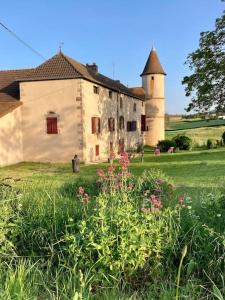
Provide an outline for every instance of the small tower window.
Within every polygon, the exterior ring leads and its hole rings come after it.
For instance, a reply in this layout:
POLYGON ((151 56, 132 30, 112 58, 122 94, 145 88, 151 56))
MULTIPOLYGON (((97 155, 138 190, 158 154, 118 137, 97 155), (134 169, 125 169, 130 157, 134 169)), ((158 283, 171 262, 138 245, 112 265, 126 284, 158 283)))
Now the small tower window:
POLYGON ((95 86, 93 86, 93 91, 95 94, 99 94, 99 87, 95 86))
POLYGON ((121 96, 120 98, 120 109, 124 108, 123 107, 123 100, 121 96))
POLYGON ((122 129, 120 130, 124 129, 124 118, 125 117, 121 116, 119 118, 119 129, 122 129))
POLYGON ((113 118, 109 118, 108 121, 108 128, 110 132, 116 131, 115 130, 115 119, 113 118))
POLYGON ((134 103, 133 108, 133 112, 136 112, 137 110, 137 105, 138 104, 134 103))

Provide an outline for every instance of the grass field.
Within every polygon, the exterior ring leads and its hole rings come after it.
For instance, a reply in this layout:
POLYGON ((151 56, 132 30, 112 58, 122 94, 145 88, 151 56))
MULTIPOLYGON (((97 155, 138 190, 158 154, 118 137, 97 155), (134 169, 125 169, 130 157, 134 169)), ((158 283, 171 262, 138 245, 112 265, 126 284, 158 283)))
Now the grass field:
MULTIPOLYGON (((225 148, 220 148, 220 149, 200 151, 185 152, 181 152, 173 154, 163 154, 159 157, 154 156, 151 152, 145 154, 144 164, 138 159, 132 161, 130 168, 135 175, 139 175, 146 169, 156 168, 161 170, 173 179, 176 186, 195 192, 200 191, 203 189, 218 188, 216 187, 222 188, 224 185, 225 173, 225 148)), ((96 170, 101 167, 103 167, 107 164, 101 164, 85 166, 81 165, 81 170, 79 174, 72 174, 70 164, 31 163, 21 163, 16 165, 3 168, 0 169, 0 178, 9 177, 19 180, 18 184, 27 186, 27 189, 31 185, 39 186, 43 188, 48 187, 59 188, 66 184, 77 181, 81 178, 85 178, 85 180, 91 180, 96 174, 96 170)))
POLYGON ((222 135, 225 130, 225 120, 190 120, 182 121, 184 120, 181 121, 168 123, 166 127, 166 139, 170 139, 179 134, 181 135, 185 135, 189 137, 193 140, 193 146, 195 147, 202 146, 206 145, 207 139, 211 139, 215 144, 217 140, 221 140, 222 135))
MULTIPOLYGON (((182 279, 181 299, 215 299, 209 296, 213 288, 208 280, 196 270, 192 277, 188 277, 186 267, 193 264, 201 270, 202 266, 209 266, 207 276, 212 269, 211 277, 214 271, 219 280, 223 275, 221 257, 225 256, 222 246, 224 242, 223 236, 225 212, 220 208, 217 196, 222 197, 220 192, 224 190, 225 168, 225 148, 211 150, 183 152, 171 154, 162 154, 157 158, 150 150, 146 152, 143 163, 138 159, 133 160, 129 168, 137 177, 145 170, 160 169, 173 180, 176 188, 172 196, 176 204, 181 196, 190 201, 193 212, 188 209, 182 219, 173 219, 171 213, 177 214, 176 210, 162 211, 161 220, 156 216, 156 222, 152 221, 151 226, 148 230, 155 228, 152 234, 147 231, 146 244, 152 236, 154 241, 158 238, 157 247, 167 244, 167 239, 160 236, 174 223, 169 238, 176 229, 171 247, 159 261, 162 266, 157 273, 150 267, 151 279, 151 285, 148 279, 144 291, 139 287, 140 281, 139 277, 133 282, 137 284, 134 289, 130 283, 123 286, 120 272, 111 278, 108 286, 107 271, 102 271, 89 276, 96 263, 89 268, 83 270, 82 276, 76 266, 76 259, 70 261, 75 253, 85 253, 86 246, 90 246, 93 237, 100 239, 102 247, 107 243, 107 252, 110 248, 112 240, 109 236, 95 231, 118 228, 116 226, 108 227, 103 227, 103 219, 111 226, 112 215, 117 213, 119 219, 125 224, 124 235, 117 241, 127 242, 124 261, 133 259, 133 243, 128 234, 133 238, 139 227, 132 222, 127 222, 131 216, 137 216, 137 220, 142 224, 142 220, 136 212, 128 214, 129 203, 135 203, 135 198, 127 202, 121 202, 122 207, 112 206, 112 211, 108 212, 109 205, 100 216, 96 215, 96 206, 87 210, 76 197, 80 184, 91 197, 91 205, 97 200, 102 201, 102 196, 94 198, 98 186, 90 184, 96 177, 96 169, 107 167, 107 163, 86 166, 81 164, 80 174, 72 174, 71 164, 31 163, 22 163, 12 166, 0 168, 0 180, 5 179, 14 186, 13 191, 8 194, 0 190, 3 201, 0 201, 0 235, 1 239, 0 248, 0 300, 11 299, 48 299, 53 300, 88 299, 92 300, 137 299, 158 299, 163 300, 174 299, 176 275, 182 247, 188 245, 188 257, 185 262, 185 274, 182 279), (16 247, 16 255, 6 247, 11 247, 11 243, 2 248, 2 242, 10 236, 16 247), (93 224, 84 230, 78 230, 77 223, 83 226, 94 215, 93 224), (79 248, 75 242, 81 239, 84 243, 84 248, 79 248), (162 233, 156 234, 160 224, 168 224, 162 227, 162 233), (94 290, 90 290, 89 280, 93 281, 94 290), (99 288, 98 278, 104 282, 99 288), (90 243, 85 244, 86 238, 90 238, 90 243), (167 223, 160 223, 164 217, 167 223), (202 207, 202 199, 207 207, 202 207), (196 216, 201 219, 196 224, 196 216), (73 246, 77 250, 73 253, 73 246), (129 248, 131 255, 127 255, 129 248), (103 280, 100 274, 104 274, 103 280), (207 294, 207 298, 202 297, 207 294)), ((220 279, 217 283, 222 293, 225 293, 220 279)), ((143 226, 141 233, 137 233, 137 242, 143 234, 143 226)), ((92 243, 93 247, 99 247, 98 243, 92 243)), ((140 256, 135 252, 136 262, 140 256)), ((86 259, 96 256, 88 255, 86 259)), ((116 195, 114 202, 118 199, 116 195)), ((144 280, 146 276, 142 274, 144 280)))

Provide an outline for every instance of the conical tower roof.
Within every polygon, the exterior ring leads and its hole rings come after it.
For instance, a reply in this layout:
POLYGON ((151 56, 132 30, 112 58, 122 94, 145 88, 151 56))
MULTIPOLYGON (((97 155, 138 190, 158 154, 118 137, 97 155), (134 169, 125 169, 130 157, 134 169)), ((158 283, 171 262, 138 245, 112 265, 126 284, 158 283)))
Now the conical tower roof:
POLYGON ((164 71, 162 66, 161 64, 155 48, 152 48, 152 49, 150 53, 147 61, 143 71, 141 75, 140 76, 151 74, 162 74, 166 75, 165 71, 164 71))

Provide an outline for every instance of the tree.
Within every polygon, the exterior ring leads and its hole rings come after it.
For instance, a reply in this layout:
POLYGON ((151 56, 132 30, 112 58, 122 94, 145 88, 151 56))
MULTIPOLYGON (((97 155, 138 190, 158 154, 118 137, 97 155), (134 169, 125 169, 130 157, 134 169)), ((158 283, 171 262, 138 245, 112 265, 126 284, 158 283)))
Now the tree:
POLYGON ((186 109, 188 112, 192 110, 203 112, 209 111, 211 108, 219 112, 225 112, 225 16, 224 11, 222 16, 216 20, 215 27, 213 31, 202 32, 200 35, 199 48, 194 52, 188 55, 186 63, 191 71, 194 71, 192 75, 184 77, 182 83, 185 87, 186 96, 191 96, 191 102, 186 109))

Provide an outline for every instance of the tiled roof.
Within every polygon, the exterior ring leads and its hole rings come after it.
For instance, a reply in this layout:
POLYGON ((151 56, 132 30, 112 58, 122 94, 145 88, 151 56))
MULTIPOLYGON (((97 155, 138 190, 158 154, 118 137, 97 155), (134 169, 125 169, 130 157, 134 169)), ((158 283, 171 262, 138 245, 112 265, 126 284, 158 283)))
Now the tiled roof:
POLYGON ((144 98, 137 93, 134 93, 128 88, 117 80, 113 80, 95 71, 86 65, 82 64, 75 60, 65 55, 61 52, 60 52, 54 56, 37 67, 32 69, 13 70, 5 71, 0 71, 0 102, 7 101, 12 101, 19 100, 19 81, 26 81, 47 80, 62 79, 83 78, 97 84, 113 90, 130 96, 142 100, 144 98))
POLYGON ((23 104, 22 103, 21 101, 14 100, 16 101, 3 101, 1 102, 0 100, 0 118, 2 117, 13 110, 23 104))
POLYGON ((151 52, 150 53, 147 61, 143 71, 141 75, 141 76, 151 74, 162 74, 166 75, 165 71, 164 71, 159 59, 155 48, 152 48, 151 52))
POLYGON ((17 81, 17 79, 25 76, 28 76, 28 73, 33 69, 23 69, 21 70, 12 70, 0 71, 0 101, 12 101, 19 100, 19 84, 17 81))
POLYGON ((145 100, 146 93, 145 92, 144 88, 142 87, 133 87, 128 89, 134 94, 140 97, 144 100, 145 100))
POLYGON ((97 72, 95 72, 85 65, 80 63, 77 61, 67 56, 61 52, 60 52, 33 70, 26 76, 18 78, 19 81, 45 80, 56 79, 81 78, 83 78, 95 83, 116 91, 126 94, 132 97, 139 98, 136 94, 134 94, 124 85, 117 80, 113 80, 97 72))

